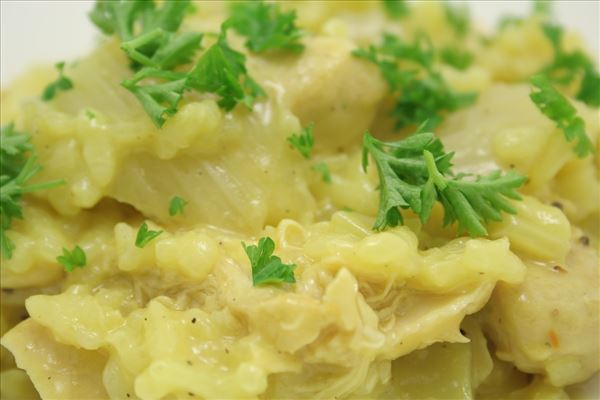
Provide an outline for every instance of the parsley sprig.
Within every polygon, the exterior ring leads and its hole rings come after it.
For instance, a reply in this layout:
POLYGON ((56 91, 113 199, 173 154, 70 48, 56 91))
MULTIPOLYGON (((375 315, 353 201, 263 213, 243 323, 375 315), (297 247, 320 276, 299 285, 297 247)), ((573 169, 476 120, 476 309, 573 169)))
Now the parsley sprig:
POLYGON ((63 253, 62 255, 57 257, 57 261, 63 266, 66 272, 72 272, 76 268, 82 268, 87 264, 86 254, 82 248, 77 244, 71 252, 65 248, 62 249, 63 253))
POLYGON ((596 70, 594 63, 589 57, 580 50, 576 50, 569 52, 564 50, 562 46, 562 39, 564 32, 562 27, 549 23, 545 23, 542 28, 545 35, 551 43, 553 48, 554 53, 553 62, 542 70, 542 73, 546 74, 552 82, 559 84, 567 84, 571 82, 578 76, 582 75, 582 80, 580 88, 575 97, 589 105, 597 107, 600 106, 600 76, 596 70))
POLYGON ((313 146, 314 146, 314 124, 312 123, 300 130, 300 133, 295 133, 287 138, 287 142, 292 146, 297 149, 300 154, 306 159, 310 159, 313 146))
POLYGON ((264 237, 259 240, 258 245, 247 245, 242 242, 242 245, 251 263, 253 286, 275 283, 295 283, 295 278, 293 272, 295 268, 295 264, 284 264, 278 256, 274 256, 275 245, 273 241, 270 237, 264 237))
POLYGON ((516 213, 516 211, 506 199, 521 199, 516 190, 525 182, 525 178, 512 171, 503 175, 499 170, 484 176, 479 176, 468 180, 463 176, 454 175, 450 170, 453 153, 446 153, 440 140, 431 133, 422 131, 423 124, 417 133, 399 141, 383 142, 366 133, 363 142, 363 169, 367 169, 370 154, 377 168, 379 177, 380 203, 374 229, 379 230, 403 224, 403 219, 400 209, 411 209, 425 223, 428 219, 435 202, 440 202, 445 209, 444 226, 457 222, 459 232, 466 232, 472 236, 482 236, 488 234, 484 224, 491 220, 501 220, 501 212, 516 213))
POLYGON ((176 32, 180 26, 191 5, 190 0, 164 1, 161 7, 157 7, 153 0, 97 0, 94 8, 89 15, 92 21, 104 34, 109 35, 115 34, 120 37, 122 41, 128 41, 141 34, 147 33, 159 28, 169 32, 176 32))
POLYGON ((27 193, 52 188, 65 182, 61 180, 35 184, 28 184, 29 180, 39 172, 42 168, 38 163, 33 147, 29 142, 30 136, 17 132, 14 128, 14 123, 3 126, 0 131, 0 246, 4 258, 11 259, 15 245, 7 235, 7 231, 11 228, 13 219, 23 219, 23 215, 20 200, 27 193))
POLYGON ((211 46, 203 55, 188 75, 187 87, 202 92, 214 93, 220 97, 219 106, 227 111, 231 110, 240 102, 250 109, 257 97, 267 96, 263 90, 249 75, 245 65, 246 57, 241 53, 231 48, 228 44, 226 38, 226 29, 223 29, 216 43, 211 46))
POLYGON ((174 216, 178 214, 183 214, 184 209, 188 202, 184 199, 178 196, 174 196, 170 201, 169 208, 169 214, 170 216, 174 216))
POLYGON ((163 232, 162 230, 156 231, 149 230, 147 223, 143 222, 138 230, 135 242, 135 246, 139 248, 143 248, 151 241, 157 237, 163 232))
POLYGON ((446 46, 440 50, 439 54, 441 61, 448 65, 449 65, 458 70, 464 70, 468 68, 472 63, 474 57, 473 54, 456 46, 446 46))
POLYGON ((179 67, 191 62, 196 52, 200 50, 203 34, 195 32, 177 32, 191 5, 189 1, 166 1, 158 8, 152 0, 100 0, 90 15, 93 22, 106 34, 116 34, 122 39, 121 48, 133 62, 132 66, 137 71, 133 77, 123 81, 122 85, 136 97, 157 127, 162 127, 168 118, 176 113, 186 90, 204 93, 211 93, 217 96, 219 106, 227 111, 231 111, 237 104, 241 103, 251 108, 256 98, 265 94, 261 87, 249 76, 245 66, 245 56, 230 47, 227 41, 228 22, 224 23, 215 43, 206 50, 191 69, 183 70, 179 67))
POLYGON ((382 0, 382 4, 385 11, 388 16, 394 19, 401 19, 408 15, 410 12, 409 6, 405 0, 382 0))
POLYGON ((530 80, 535 89, 530 94, 530 98, 543 114, 556 123, 556 126, 562 130, 567 141, 570 142, 577 141, 573 149, 577 156, 582 158, 594 152, 593 144, 591 142, 585 131, 585 123, 577 114, 576 110, 562 94, 552 86, 548 77, 542 74, 534 75, 530 80))
POLYGON ((160 27, 152 31, 130 40, 122 43, 121 48, 132 60, 142 66, 166 70, 171 69, 179 65, 185 64, 189 63, 196 52, 200 47, 203 34, 196 32, 188 32, 177 34, 166 31, 160 27), (149 48, 154 51, 148 51, 149 48))
POLYGON ((470 24, 469 9, 466 4, 457 5, 453 5, 445 1, 444 6, 445 17, 448 23, 455 32, 459 37, 465 36, 468 32, 470 28, 470 24))
POLYGON ((447 112, 454 111, 473 102, 477 96, 473 93, 457 93, 449 87, 442 77, 433 67, 435 52, 428 38, 423 34, 418 35, 413 43, 407 43, 395 36, 388 34, 384 34, 382 44, 378 47, 372 45, 365 49, 356 49, 353 54, 358 57, 363 58, 377 65, 395 100, 395 105, 390 115, 395 119, 395 129, 401 129, 408 126, 417 126, 423 121, 428 121, 427 129, 432 129, 440 123, 447 112))
POLYGON ((281 12, 279 4, 266 3, 261 0, 257 1, 249 1, 234 3, 231 8, 231 16, 226 23, 228 27, 232 27, 239 34, 247 38, 245 46, 252 51, 258 53, 264 52, 270 50, 282 50, 294 52, 300 52, 304 49, 304 45, 298 41, 305 33, 295 25, 296 15, 295 11, 281 12))
POLYGON ((320 162, 313 165, 312 165, 311 169, 319 173, 320 173, 322 181, 328 184, 332 183, 332 179, 330 170, 328 166, 325 162, 320 162))
POLYGON ((73 82, 69 78, 64 75, 64 70, 65 62, 60 62, 54 65, 58 71, 59 75, 57 79, 46 86, 41 96, 43 101, 48 101, 54 98, 56 94, 60 91, 65 91, 69 90, 73 88, 73 82))

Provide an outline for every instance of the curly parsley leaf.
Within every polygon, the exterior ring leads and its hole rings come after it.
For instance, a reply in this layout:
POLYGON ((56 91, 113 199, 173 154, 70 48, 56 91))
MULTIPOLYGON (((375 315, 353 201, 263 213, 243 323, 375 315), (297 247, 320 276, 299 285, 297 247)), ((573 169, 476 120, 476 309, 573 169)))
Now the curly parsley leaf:
POLYGON ((383 77, 387 83, 395 102, 391 115, 395 120, 395 129, 401 129, 408 126, 416 126, 423 121, 428 120, 428 129, 432 129, 442 121, 445 114, 470 104, 476 99, 476 93, 458 93, 451 89, 440 74, 433 69, 433 64, 435 53, 428 38, 422 34, 417 36, 414 43, 408 44, 397 37, 385 33, 382 43, 379 47, 371 46, 365 49, 357 49, 352 52, 355 56, 366 59, 378 66, 383 77), (412 63, 413 67, 406 67, 407 62, 412 63))
POLYGON ((54 65, 59 72, 59 76, 57 79, 46 86, 41 96, 43 101, 48 101, 54 98, 56 94, 60 91, 65 91, 69 90, 73 88, 73 82, 68 78, 64 74, 64 70, 65 62, 60 62, 54 65))
POLYGON ((168 70, 180 65, 189 63, 196 52, 200 47, 203 35, 197 32, 173 33, 166 31, 161 28, 157 29, 130 40, 121 44, 121 49, 133 60, 142 66, 168 70), (152 53, 147 51, 148 45, 151 45, 155 49, 152 53))
POLYGON ((142 0, 97 0, 94 8, 89 15, 91 21, 106 35, 116 34, 123 40, 129 40, 133 38, 134 34, 134 25, 144 11, 151 10, 154 6, 153 2, 142 0))
POLYGON ((575 97, 588 105, 596 107, 600 106, 600 75, 597 71, 593 61, 585 54, 581 50, 576 50, 568 52, 563 49, 562 44, 562 39, 564 32, 562 27, 549 23, 544 23, 542 28, 545 35, 552 45, 554 53, 553 61, 541 71, 554 83, 559 84, 569 84, 576 78, 580 76, 582 77, 580 88, 575 97))
POLYGON ((69 251, 65 248, 62 249, 63 253, 62 255, 57 257, 57 261, 63 266, 66 272, 72 272, 76 268, 83 268, 86 264, 86 254, 82 248, 77 244, 72 251, 69 251))
POLYGON ((188 202, 182 198, 178 196, 174 196, 170 201, 169 208, 169 214, 170 216, 174 216, 178 214, 183 214, 184 209, 188 202))
POLYGON ((295 24, 296 16, 295 11, 285 12, 281 12, 279 4, 266 3, 262 0, 254 1, 237 2, 232 5, 231 10, 231 17, 225 23, 227 27, 231 27, 239 34, 247 38, 245 46, 252 51, 258 53, 270 50, 284 50, 294 52, 300 52, 304 49, 304 45, 298 41, 305 34, 295 24))
POLYGON ((190 0, 165 1, 159 9, 152 0, 99 0, 90 15, 93 22, 106 34, 116 34, 123 42, 121 47, 134 63, 132 67, 137 70, 142 66, 167 69, 182 64, 188 63, 195 52, 199 48, 202 35, 198 33, 188 32, 181 34, 175 33, 179 28, 191 5, 190 0))
POLYGON ((10 259, 15 246, 11 239, 7 235, 7 231, 11 228, 13 219, 23 219, 23 215, 20 200, 27 193, 52 188, 65 182, 61 180, 35 184, 26 183, 43 168, 36 162, 37 158, 29 141, 29 136, 15 131, 14 124, 10 123, 0 128, 0 247, 4 258, 10 259))
POLYGON ((201 57, 194 68, 189 72, 186 86, 197 91, 217 94, 220 98, 218 102, 219 106, 228 111, 232 110, 238 103, 242 103, 250 109, 257 97, 266 95, 260 86, 249 76, 245 66, 245 56, 241 53, 234 50, 228 45, 225 36, 227 32, 223 31, 217 42, 210 47, 201 57))
POLYGON ((159 28, 171 32, 176 32, 180 27, 183 21, 184 17, 192 12, 194 7, 190 0, 171 0, 160 2, 161 6, 156 8, 153 1, 146 0, 146 2, 152 3, 153 5, 142 13, 141 17, 142 32, 148 32, 159 28))
POLYGON ((578 99, 591 106, 600 107, 600 73, 599 75, 593 67, 585 69, 580 88, 578 92, 575 97, 578 99))
POLYGON ((14 128, 14 123, 9 123, 1 128, 0 134, 1 139, 0 144, 0 154, 1 176, 7 176, 11 179, 15 178, 18 175, 26 161, 26 154, 34 149, 29 142, 30 138, 29 135, 17 132, 14 128))
POLYGON ((443 120, 445 113, 454 111, 468 105, 472 104, 476 98, 476 93, 460 93, 456 92, 447 86, 440 74, 435 73, 424 79, 411 79, 404 85, 402 95, 398 100, 391 114, 396 120, 396 127, 399 129, 406 126, 415 125, 424 120, 429 120, 427 128, 431 129, 440 124, 443 120))
POLYGON ((473 180, 466 180, 455 177, 444 176, 438 168, 436 160, 431 152, 424 150, 424 154, 429 176, 428 180, 423 191, 423 198, 428 200, 423 202, 423 207, 420 214, 422 218, 429 216, 436 196, 444 208, 444 224, 446 225, 458 222, 458 232, 466 232, 472 237, 488 235, 484 224, 490 221, 502 221, 501 212, 516 214, 516 210, 507 199, 520 200, 521 198, 516 190, 525 182, 526 178, 511 170, 504 174, 498 170, 484 176, 478 176, 473 180), (432 188, 436 189, 434 194, 432 188))
POLYGON ((307 126, 301 130, 301 132, 297 134, 293 134, 287 138, 287 142, 299 151, 302 156, 307 159, 311 159, 311 152, 314 145, 314 124, 312 123, 307 126))
POLYGON ((428 180, 427 167, 423 158, 423 150, 430 150, 436 157, 442 171, 446 171, 451 167, 450 160, 453 154, 445 154, 441 143, 432 133, 424 132, 419 132, 401 140, 389 142, 382 142, 375 138, 367 132, 363 138, 363 156, 362 160, 363 170, 367 170, 370 154, 373 159, 379 175, 380 205, 379 211, 373 229, 380 230, 403 223, 403 219, 399 209, 413 209, 418 215, 422 209, 421 200, 421 187, 428 180))
POLYGON ((247 246, 242 241, 242 245, 251 263, 253 286, 276 283, 295 283, 295 278, 293 272, 296 266, 293 264, 289 265, 283 263, 279 257, 273 255, 275 247, 273 240, 269 237, 264 237, 259 240, 258 245, 251 245, 247 246))
POLYGON ((166 122, 166 117, 174 115, 177 111, 177 107, 182 97, 187 84, 187 74, 151 68, 143 68, 135 74, 133 78, 122 82, 122 86, 129 90, 140 102, 156 126, 160 127, 166 122), (140 84, 147 79, 152 82, 156 82, 157 79, 166 81, 161 83, 150 83, 140 84))
POLYGON ((439 53, 441 60, 446 64, 458 70, 464 70, 468 68, 472 63, 473 59, 473 54, 467 51, 462 50, 458 47, 454 46, 446 46, 441 49, 439 53))
POLYGON ((387 15, 395 19, 400 19, 408 15, 410 12, 409 6, 405 0, 382 0, 382 4, 387 15))
POLYGON ((138 231, 136 236, 135 245, 136 247, 141 248, 145 247, 148 243, 160 235, 164 231, 155 231, 149 230, 147 223, 143 222, 138 231))
POLYGON ((404 223, 400 209, 411 209, 424 223, 428 220, 434 203, 440 201, 445 210, 445 225, 458 221, 459 232, 466 231, 473 237, 488 234, 483 223, 501 218, 501 211, 515 213, 514 208, 503 198, 519 199, 516 189, 524 183, 525 179, 512 171, 503 176, 497 171, 471 181, 464 180, 453 176, 450 169, 453 153, 446 153, 441 142, 432 133, 420 131, 427 125, 423 124, 418 132, 404 139, 390 142, 381 142, 366 132, 363 141, 363 167, 366 171, 370 154, 377 168, 379 177, 380 202, 374 229, 380 230, 404 223))
MULTIPOLYGON (((145 67, 136 73, 132 79, 126 80, 121 84, 136 96, 157 127, 162 127, 167 117, 175 114, 179 103, 185 91, 192 90, 200 92, 212 93, 219 96, 218 105, 227 111, 231 111, 239 102, 251 108, 256 98, 265 94, 261 87, 248 75, 245 65, 245 56, 229 47, 223 32, 215 44, 208 48, 190 72, 175 72, 163 68, 169 64, 157 64, 162 68, 145 67)), ((155 60, 162 60, 160 54, 169 54, 168 50, 161 48, 156 52, 155 60)), ((136 59, 143 64, 152 65, 152 60, 145 61, 141 58, 136 59)), ((175 60, 177 57, 165 57, 164 60, 175 60)), ((193 40, 200 40, 198 36, 193 40)))
POLYGON ((327 164, 323 162, 319 163, 317 163, 312 166, 311 169, 321 174, 322 181, 328 184, 332 182, 332 179, 331 174, 329 168, 327 164))
POLYGON ((122 85, 136 97, 157 127, 162 127, 168 118, 177 112, 179 103, 186 91, 195 91, 215 94, 218 98, 218 106, 230 112, 237 104, 242 103, 251 109, 257 97, 266 95, 260 86, 248 75, 245 65, 245 55, 234 50, 228 44, 226 38, 229 20, 223 24, 217 42, 204 52, 193 67, 185 72, 174 68, 191 62, 196 52, 200 49, 203 35, 196 32, 177 32, 186 14, 190 13, 191 5, 189 0, 165 1, 158 7, 153 0, 98 0, 90 16, 92 20, 104 33, 117 35, 122 39, 121 48, 133 62, 133 68, 139 71, 131 78, 123 81, 122 85))
POLYGON ((448 23, 452 28, 458 36, 465 36, 468 32, 470 28, 470 24, 469 9, 466 4, 458 5, 452 5, 446 2, 444 5, 444 10, 446 19, 448 23))
POLYGON ((543 114, 556 123, 556 126, 562 130, 568 142, 577 141, 573 149, 577 156, 582 158, 594 152, 593 144, 591 142, 585 131, 585 123, 577 114, 576 110, 561 93, 556 90, 545 75, 538 74, 532 77, 530 81, 535 88, 530 94, 530 98, 543 114))
POLYGON ((115 34, 120 37, 122 41, 129 41, 141 33, 146 33, 158 28, 171 32, 177 31, 181 24, 191 5, 189 0, 166 1, 162 2, 162 6, 158 8, 153 0, 97 0, 94 8, 89 15, 93 23, 105 34, 110 35, 115 34))

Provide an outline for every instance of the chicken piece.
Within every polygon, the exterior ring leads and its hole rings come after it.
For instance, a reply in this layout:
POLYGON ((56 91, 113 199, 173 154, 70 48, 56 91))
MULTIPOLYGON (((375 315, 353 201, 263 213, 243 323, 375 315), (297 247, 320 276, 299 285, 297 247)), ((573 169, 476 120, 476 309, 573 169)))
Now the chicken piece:
POLYGON ((599 280, 599 265, 597 252, 583 243, 576 242, 573 246, 565 265, 543 265, 529 264, 525 281, 520 286, 511 286, 499 283, 485 312, 485 330, 496 346, 496 354, 501 360, 513 362, 518 368, 525 372, 545 374, 552 385, 562 386, 584 381, 598 370, 600 357, 598 339, 600 335, 598 278, 599 280))

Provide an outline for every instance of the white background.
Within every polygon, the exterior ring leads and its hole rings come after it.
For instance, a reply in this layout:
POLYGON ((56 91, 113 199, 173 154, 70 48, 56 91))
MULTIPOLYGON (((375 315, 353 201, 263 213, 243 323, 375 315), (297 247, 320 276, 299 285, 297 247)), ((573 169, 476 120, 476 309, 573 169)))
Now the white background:
MULTIPOLYGON (((4 87, 23 70, 32 64, 41 62, 52 63, 63 60, 68 60, 84 55, 92 49, 99 33, 86 16, 93 6, 94 2, 85 0, 55 1, 45 0, 41 1, 29 0, 0 0, 0 27, 1 33, 0 56, 0 85, 4 87)), ((573 1, 553 1, 553 8, 556 21, 572 29, 578 31, 584 36, 590 51, 597 56, 600 52, 599 41, 600 2, 597 0, 573 1)), ((472 17, 481 25, 494 29, 499 16, 507 14, 516 15, 527 15, 531 9, 531 2, 527 1, 467 1, 471 8, 472 17)))

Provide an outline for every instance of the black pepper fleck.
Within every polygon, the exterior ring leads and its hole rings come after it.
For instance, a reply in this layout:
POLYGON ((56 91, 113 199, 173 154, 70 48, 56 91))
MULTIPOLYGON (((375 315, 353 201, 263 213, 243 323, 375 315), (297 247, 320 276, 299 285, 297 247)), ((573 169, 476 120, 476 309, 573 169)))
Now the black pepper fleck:
POLYGON ((589 246, 590 242, 590 240, 588 236, 584 235, 579 238, 580 245, 581 243, 584 246, 589 246))
POLYGON ((193 323, 191 324, 195 324, 197 320, 195 317, 193 318, 192 318, 191 322, 193 323))
POLYGON ((558 265, 555 265, 552 269, 557 272, 563 273, 567 273, 568 271, 562 267, 558 265))
POLYGON ((553 206, 561 210, 563 210, 563 204, 557 201, 554 201, 550 204, 553 206))

